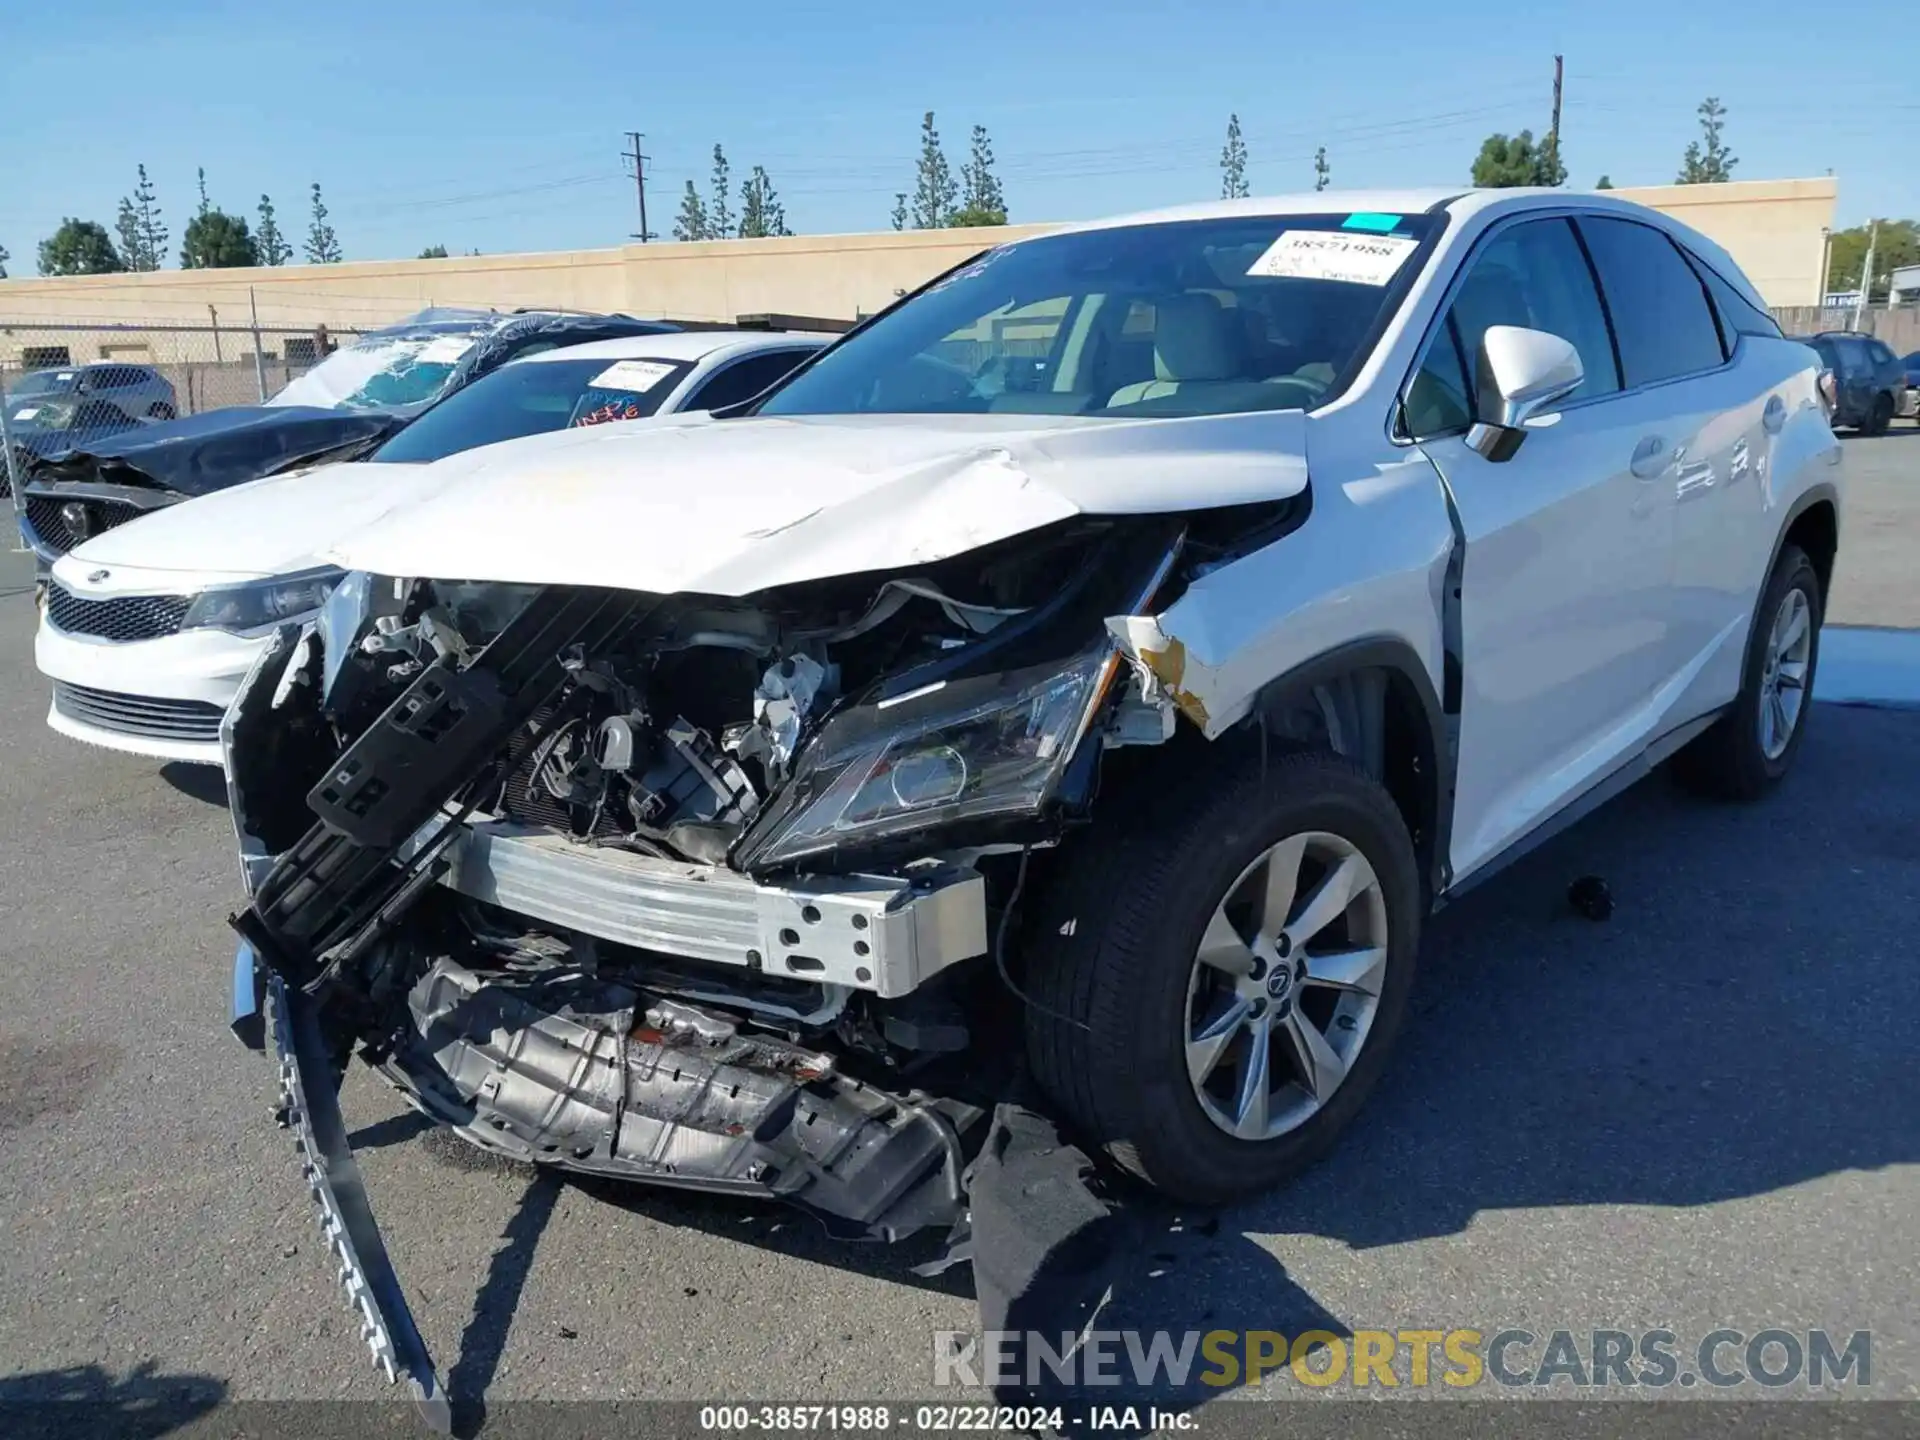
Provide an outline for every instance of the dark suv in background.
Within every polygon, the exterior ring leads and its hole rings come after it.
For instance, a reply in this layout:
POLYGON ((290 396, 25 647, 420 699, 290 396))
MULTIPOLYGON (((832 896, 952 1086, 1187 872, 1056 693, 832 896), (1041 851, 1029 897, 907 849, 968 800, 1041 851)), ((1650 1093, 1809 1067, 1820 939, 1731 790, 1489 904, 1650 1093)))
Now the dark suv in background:
POLYGON ((1825 366, 1833 375, 1836 394, 1834 426, 1849 426, 1864 434, 1875 435, 1885 432, 1894 416, 1908 411, 1906 366, 1885 343, 1870 335, 1831 331, 1799 338, 1819 353, 1825 366))

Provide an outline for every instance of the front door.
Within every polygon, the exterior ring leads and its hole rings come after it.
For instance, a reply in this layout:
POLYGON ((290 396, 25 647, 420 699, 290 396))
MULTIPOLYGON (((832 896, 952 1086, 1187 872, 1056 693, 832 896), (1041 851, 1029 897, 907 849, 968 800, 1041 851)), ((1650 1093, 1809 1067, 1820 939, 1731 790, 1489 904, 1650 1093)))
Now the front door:
POLYGON ((1568 219, 1527 220, 1499 232, 1476 253, 1407 397, 1408 425, 1449 488, 1465 543, 1460 596, 1462 689, 1451 863, 1462 879, 1608 772, 1640 741, 1668 648, 1672 581, 1676 438, 1665 433, 1662 406, 1648 394, 1625 392, 1593 274, 1568 219), (1480 336, 1492 324, 1520 325, 1560 335, 1579 351, 1587 377, 1552 422, 1535 427, 1506 461, 1491 462, 1466 444, 1480 336))

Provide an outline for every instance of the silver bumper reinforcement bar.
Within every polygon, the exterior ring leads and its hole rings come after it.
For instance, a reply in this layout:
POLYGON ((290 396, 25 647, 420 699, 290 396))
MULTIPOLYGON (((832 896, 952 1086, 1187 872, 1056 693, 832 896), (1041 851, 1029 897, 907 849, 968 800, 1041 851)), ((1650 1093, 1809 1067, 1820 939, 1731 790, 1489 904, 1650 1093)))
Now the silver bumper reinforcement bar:
POLYGON ((882 875, 830 876, 765 885, 735 871, 577 843, 552 833, 498 821, 475 821, 449 844, 441 883, 457 892, 518 914, 639 949, 871 992, 885 998, 905 995, 951 964, 988 950, 984 881, 974 870, 934 867, 907 877, 882 875))

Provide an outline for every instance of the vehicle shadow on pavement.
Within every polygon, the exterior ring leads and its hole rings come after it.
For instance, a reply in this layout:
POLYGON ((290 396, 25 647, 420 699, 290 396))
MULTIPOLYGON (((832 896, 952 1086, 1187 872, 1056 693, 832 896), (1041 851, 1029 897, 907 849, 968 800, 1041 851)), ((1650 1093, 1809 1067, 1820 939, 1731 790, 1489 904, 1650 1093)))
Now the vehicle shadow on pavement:
POLYGON ((202 803, 224 809, 229 806, 224 773, 219 766, 175 762, 162 764, 159 773, 162 780, 177 792, 202 803))
POLYGON ((467 1437, 479 1434, 487 1416, 485 1397, 504 1353, 508 1332, 529 1275, 540 1239, 548 1226, 563 1189, 561 1177, 554 1171, 531 1171, 525 1192, 504 1230, 502 1245, 494 1252, 460 1341, 458 1357, 447 1375, 446 1386, 452 1413, 454 1435, 467 1437))
POLYGON ((156 1373, 155 1361, 142 1361, 120 1379, 95 1363, 0 1377, 0 1429, 19 1440, 107 1435, 128 1440, 156 1440, 194 1422, 221 1404, 228 1390, 225 1381, 206 1375, 156 1373))
POLYGON ((1747 808, 1694 800, 1658 774, 1431 920, 1411 1015, 1387 1079, 1332 1157, 1291 1187, 1230 1213, 1229 1224, 1263 1234, 1312 1233, 1364 1248, 1459 1233, 1482 1211, 1589 1204, 1692 1206, 1763 1194, 1845 1170, 1920 1161, 1920 1110, 1886 1101, 1920 1092, 1920 967, 1913 964, 1912 917, 1920 911, 1920 773, 1911 762, 1920 722, 1911 712, 1816 705, 1795 770, 1771 798, 1747 808), (1604 923, 1576 917, 1565 898, 1569 881, 1590 873, 1608 880, 1617 909, 1604 923))

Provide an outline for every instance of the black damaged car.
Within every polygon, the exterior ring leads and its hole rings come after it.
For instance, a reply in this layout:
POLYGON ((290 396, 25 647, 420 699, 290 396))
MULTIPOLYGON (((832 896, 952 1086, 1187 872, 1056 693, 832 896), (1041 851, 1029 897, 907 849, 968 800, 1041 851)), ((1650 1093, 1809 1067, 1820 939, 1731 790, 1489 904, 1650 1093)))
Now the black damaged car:
POLYGON ((23 487, 20 525, 42 571, 80 542, 153 510, 298 467, 360 459, 440 400, 528 351, 680 329, 677 325, 619 315, 524 311, 507 313, 439 308, 367 335, 332 354, 259 406, 234 406, 174 419, 88 433, 77 446, 37 446, 21 452, 30 465, 23 487))

